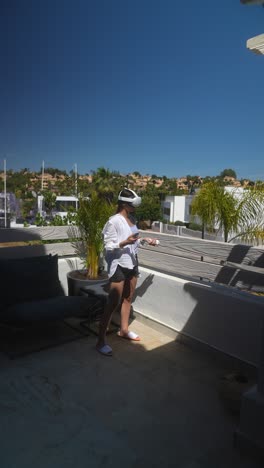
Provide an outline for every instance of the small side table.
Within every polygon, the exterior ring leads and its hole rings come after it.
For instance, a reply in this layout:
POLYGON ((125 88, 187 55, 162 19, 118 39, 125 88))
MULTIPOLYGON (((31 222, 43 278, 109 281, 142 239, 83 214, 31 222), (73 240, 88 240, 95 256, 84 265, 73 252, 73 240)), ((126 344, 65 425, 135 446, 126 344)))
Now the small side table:
MULTIPOLYGON (((98 286, 98 284, 93 287, 92 286, 80 288, 80 295, 85 296, 90 296, 96 299, 95 303, 89 311, 89 317, 81 321, 80 325, 86 328, 91 332, 96 335, 98 335, 98 329, 100 321, 104 311, 104 308, 108 298, 108 293, 106 289, 106 284, 98 286)), ((107 332, 107 334, 119 331, 119 327, 116 323, 111 323, 107 332)))

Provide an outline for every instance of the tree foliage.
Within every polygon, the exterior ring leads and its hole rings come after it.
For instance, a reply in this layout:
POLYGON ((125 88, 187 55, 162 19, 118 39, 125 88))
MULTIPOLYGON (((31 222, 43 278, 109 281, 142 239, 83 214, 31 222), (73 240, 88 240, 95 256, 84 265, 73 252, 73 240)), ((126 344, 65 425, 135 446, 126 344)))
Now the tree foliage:
POLYGON ((148 220, 151 224, 155 220, 159 220, 162 218, 162 214, 160 200, 156 188, 152 186, 142 193, 142 201, 141 205, 137 209, 136 214, 138 222, 148 220))
POLYGON ((204 227, 211 231, 213 230, 217 220, 218 205, 218 201, 221 197, 222 191, 221 187, 213 181, 209 181, 203 185, 203 186, 195 196, 192 203, 191 208, 191 212, 192 216, 199 216, 204 227))
POLYGON ((222 230, 224 235, 224 241, 227 242, 230 234, 235 233, 235 237, 248 238, 261 238, 260 234, 263 230, 263 219, 262 208, 264 200, 264 191, 255 188, 239 194, 232 192, 227 192, 224 187, 214 180, 203 185, 194 198, 191 207, 191 212, 193 216, 199 216, 204 227, 211 231, 216 227, 222 230))
POLYGON ((222 178, 227 177, 233 177, 235 180, 237 177, 235 170, 234 170, 230 168, 229 169, 225 169, 220 173, 220 177, 222 178))
MULTIPOLYGON (((67 171, 65 170, 57 169, 59 168, 46 167, 45 169, 45 173, 48 174, 53 175, 51 176, 62 175, 67 176, 67 171)), ((39 174, 43 173, 42 172, 42 167, 38 173, 39 174)))
MULTIPOLYGON (((89 199, 81 199, 78 211, 76 217, 76 224, 79 229, 80 236, 74 244, 77 254, 83 259, 87 269, 87 277, 91 279, 97 279, 99 272, 99 263, 100 255, 103 250, 103 245, 102 230, 109 216, 113 214, 114 210, 113 206, 105 199, 101 197, 94 191, 91 195, 89 199)), ((74 234, 74 228, 71 228, 72 233, 72 237, 77 237, 74 234)))
POLYGON ((56 202, 56 194, 48 190, 42 192, 43 198, 44 196, 44 200, 45 212, 46 210, 49 215, 55 206, 56 202))
POLYGON ((91 192, 95 191, 102 197, 106 199, 112 203, 115 198, 116 192, 121 190, 122 184, 124 182, 122 178, 119 173, 115 172, 111 172, 111 171, 100 166, 97 170, 93 172, 93 179, 90 188, 91 192))

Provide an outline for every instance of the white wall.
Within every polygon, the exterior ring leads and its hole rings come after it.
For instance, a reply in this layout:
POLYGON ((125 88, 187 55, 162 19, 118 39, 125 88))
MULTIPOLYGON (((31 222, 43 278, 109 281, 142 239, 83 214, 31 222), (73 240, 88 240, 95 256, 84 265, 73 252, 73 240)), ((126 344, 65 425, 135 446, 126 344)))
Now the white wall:
POLYGON ((173 213, 171 221, 174 222, 178 220, 184 222, 185 212, 185 207, 186 197, 184 196, 175 196, 173 202, 173 213))
POLYGON ((170 216, 168 216, 164 214, 164 218, 171 222, 179 221, 184 222, 190 222, 190 219, 189 208, 191 204, 193 197, 192 195, 184 195, 180 196, 166 196, 165 201, 161 203, 163 208, 169 208, 170 210, 170 216))
POLYGON ((133 306, 136 312, 197 340, 218 350, 249 363, 258 364, 260 348, 261 330, 264 314, 264 298, 255 296, 219 285, 210 285, 192 281, 188 281, 141 267, 141 272, 133 306))

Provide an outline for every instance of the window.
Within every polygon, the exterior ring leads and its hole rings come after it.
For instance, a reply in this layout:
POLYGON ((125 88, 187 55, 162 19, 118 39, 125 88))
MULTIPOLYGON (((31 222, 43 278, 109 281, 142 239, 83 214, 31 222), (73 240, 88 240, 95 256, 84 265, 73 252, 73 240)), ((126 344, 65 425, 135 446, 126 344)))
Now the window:
POLYGON ((56 201, 55 208, 56 211, 61 212, 65 212, 69 210, 71 208, 76 209, 76 201, 68 200, 64 200, 62 201, 56 201))

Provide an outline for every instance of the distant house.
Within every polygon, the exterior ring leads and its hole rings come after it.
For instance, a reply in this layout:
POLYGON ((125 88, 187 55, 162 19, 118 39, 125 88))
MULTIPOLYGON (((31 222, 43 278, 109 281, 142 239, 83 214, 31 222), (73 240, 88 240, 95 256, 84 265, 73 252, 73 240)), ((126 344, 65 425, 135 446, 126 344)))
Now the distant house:
POLYGON ((6 192, 8 193, 1 192, 0 195, 0 227, 10 227, 11 216, 17 217, 15 216, 19 213, 19 209, 17 201, 15 196, 14 193, 12 193, 6 192))
POLYGON ((183 190, 188 190, 188 181, 186 177, 182 177, 177 179, 177 188, 183 190))
POLYGON ((165 200, 162 203, 162 207, 163 219, 169 221, 167 222, 173 223, 177 221, 188 223, 190 222, 191 214, 191 205, 194 195, 183 195, 181 196, 166 196, 165 200))
MULTIPOLYGON (((78 208, 79 201, 77 197, 73 196, 56 196, 55 206, 52 211, 52 216, 56 216, 57 215, 63 218, 67 216, 69 210, 74 210, 75 212, 78 208)), ((45 204, 45 199, 43 195, 39 195, 37 199, 38 205, 38 212, 41 216, 46 217, 45 204)))
POLYGON ((230 185, 234 187, 241 187, 241 182, 235 178, 230 176, 225 176, 223 180, 225 181, 223 182, 227 182, 230 185))

